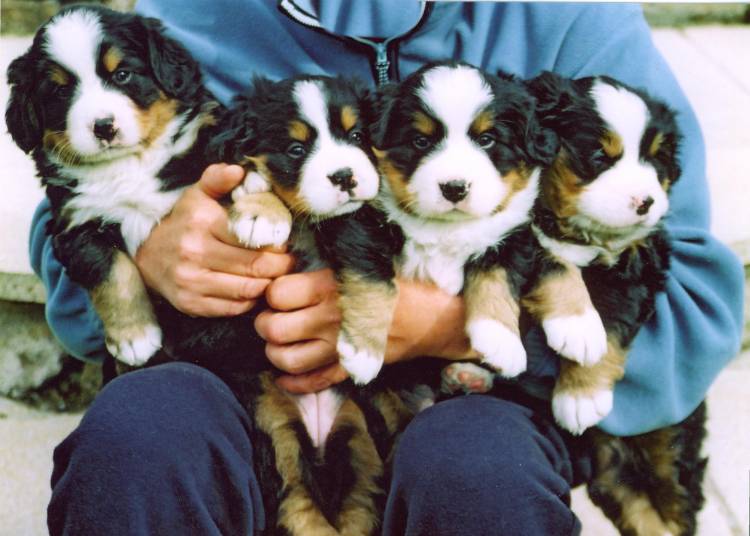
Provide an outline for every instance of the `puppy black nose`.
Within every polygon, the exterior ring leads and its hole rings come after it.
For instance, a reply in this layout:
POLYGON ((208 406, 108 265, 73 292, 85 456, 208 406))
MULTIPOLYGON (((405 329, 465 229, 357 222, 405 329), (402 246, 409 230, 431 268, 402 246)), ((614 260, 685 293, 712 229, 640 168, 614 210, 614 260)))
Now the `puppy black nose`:
POLYGON ((93 130, 95 137, 103 141, 109 142, 113 140, 117 132, 114 126, 114 118, 110 116, 108 117, 102 118, 95 120, 93 130))
POLYGON ((468 195, 469 189, 469 185, 463 180, 452 180, 445 183, 440 183, 439 186, 444 198, 453 203, 457 203, 464 199, 468 195))
POLYGON ((353 177, 353 170, 349 167, 340 169, 328 176, 329 179, 333 185, 339 187, 342 191, 351 192, 356 187, 358 183, 353 177))
POLYGON ((639 204, 637 204, 636 211, 637 215, 644 215, 648 213, 650 208, 653 204, 654 200, 651 196, 647 196, 645 199, 641 199, 639 204))

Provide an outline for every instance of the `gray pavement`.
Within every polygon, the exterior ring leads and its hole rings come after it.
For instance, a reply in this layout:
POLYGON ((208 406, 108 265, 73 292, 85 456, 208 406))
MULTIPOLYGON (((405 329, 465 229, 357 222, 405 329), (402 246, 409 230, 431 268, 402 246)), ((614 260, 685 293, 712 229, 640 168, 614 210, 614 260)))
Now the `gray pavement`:
MULTIPOLYGON (((748 150, 750 146, 750 71, 746 65, 750 49, 750 28, 721 26, 655 30, 653 39, 671 66, 696 110, 707 144, 707 169, 712 195, 713 231, 742 257, 746 264, 750 263, 750 191, 746 186, 750 173, 748 150)), ((709 435, 706 450, 711 459, 706 484, 707 504, 701 514, 699 536, 748 536, 749 517, 750 433, 750 352, 745 352, 722 372, 709 393, 709 435)), ((53 415, 33 411, 0 397, 0 536, 33 536, 45 534, 44 511, 49 495, 48 484, 51 468, 51 453, 54 445, 74 427, 80 417, 73 415, 53 415)), ((0 135, 0 159, 4 171, 0 176, 0 273, 30 274, 26 252, 27 231, 33 209, 42 195, 33 176, 33 168, 28 160, 12 143, 2 128, 0 135)), ((611 525, 587 500, 582 489, 574 492, 574 508, 582 517, 585 536, 605 536, 616 533, 611 525)), ((0 69, 4 75, 8 62, 27 47, 30 39, 2 37, 0 41, 0 69)), ((4 109, 7 90, 4 78, 0 87, 0 103, 4 109)), ((6 297, 0 287, 0 300, 6 297)))

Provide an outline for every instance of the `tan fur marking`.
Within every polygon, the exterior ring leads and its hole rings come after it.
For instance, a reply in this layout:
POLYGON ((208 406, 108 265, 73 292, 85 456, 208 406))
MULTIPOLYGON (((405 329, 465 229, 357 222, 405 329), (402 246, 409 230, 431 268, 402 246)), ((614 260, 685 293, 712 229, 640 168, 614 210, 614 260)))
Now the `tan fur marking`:
POLYGON ((397 298, 397 291, 395 285, 380 281, 373 281, 345 269, 339 276, 339 283, 338 287, 339 297, 338 304, 342 314, 341 328, 346 334, 354 346, 360 349, 366 349, 376 355, 384 355, 388 333, 392 320, 397 298))
POLYGON ((60 86, 67 86, 70 82, 70 77, 68 73, 63 69, 57 65, 53 65, 50 69, 49 73, 49 77, 52 82, 60 86))
POLYGON ((358 122, 359 118, 356 112, 353 107, 347 105, 341 108, 341 122, 343 129, 347 132, 351 130, 358 122))
POLYGON ((307 142, 310 137, 310 130, 308 126, 303 122, 298 120, 292 120, 289 124, 288 129, 288 133, 291 138, 298 141, 303 142, 307 142))
POLYGON ((261 378, 262 394, 258 397, 255 413, 255 420, 260 429, 270 437, 274 449, 276 468, 282 482, 282 492, 286 492, 286 496, 279 506, 278 524, 294 535, 314 534, 324 536, 333 536, 338 534, 321 513, 310 496, 304 484, 300 466, 301 452, 293 424, 302 420, 295 403, 279 389, 274 382, 271 373, 263 373, 261 378))
POLYGON ((408 213, 412 213, 412 207, 416 202, 416 196, 408 190, 404 175, 401 171, 399 171, 388 157, 386 152, 376 151, 376 156, 378 159, 378 168, 381 176, 388 182, 392 196, 401 209, 408 213))
POLYGON ((525 165, 520 164, 519 167, 503 175, 502 179, 505 184, 509 186, 509 191, 495 210, 494 213, 500 212, 506 209, 508 205, 516 194, 526 188, 528 184, 531 175, 525 165))
POLYGON ((113 73, 117 69, 121 62, 124 56, 122 51, 118 48, 114 46, 111 46, 104 55, 102 60, 105 68, 108 72, 113 73))
POLYGON ((613 388, 615 383, 624 375, 624 366, 627 356, 626 352, 611 335, 608 339, 607 351, 600 361, 590 366, 584 366, 569 360, 562 359, 560 373, 555 386, 554 393, 559 393, 583 395, 592 395, 596 392, 613 388))
POLYGON ((61 131, 45 130, 42 139, 42 145, 46 151, 53 154, 63 163, 67 165, 78 165, 81 161, 81 157, 72 147, 69 137, 65 131, 61 131))
POLYGON ((653 157, 658 153, 664 140, 664 135, 659 131, 654 137, 650 145, 648 150, 648 154, 653 157))
POLYGON ((514 333, 519 334, 519 320, 520 308, 517 299, 513 296, 509 284, 506 270, 501 267, 494 270, 472 274, 467 277, 463 293, 466 309, 466 319, 467 325, 475 320, 488 318, 500 322, 514 333))
POLYGON ((157 323, 148 294, 141 277, 140 273, 130 257, 117 249, 114 254, 112 266, 106 280, 90 292, 92 302, 104 326, 107 339, 117 342, 137 339, 143 337, 145 329, 157 323))
POLYGON ((377 392, 372 399, 373 404, 384 419, 389 434, 394 434, 401 431, 411 419, 413 416, 412 412, 408 409, 399 395, 390 390, 377 392))
POLYGON ((167 126, 176 114, 177 102, 162 93, 159 99, 153 103, 150 107, 145 110, 139 110, 139 120, 143 143, 147 147, 151 145, 165 130, 167 126))
POLYGON ((412 117, 412 126, 418 131, 426 136, 432 136, 435 132, 437 127, 433 119, 423 112, 417 110, 412 117))
POLYGON ((332 428, 332 433, 343 426, 351 427, 355 432, 350 439, 348 445, 351 455, 351 466, 356 479, 350 492, 345 498, 335 524, 342 535, 354 536, 371 534, 379 523, 376 504, 374 498, 384 492, 378 483, 384 472, 384 467, 369 431, 362 411, 350 398, 343 402, 332 428))
POLYGON ((474 119, 470 127, 470 131, 475 135, 478 136, 480 135, 494 126, 494 116, 490 110, 484 110, 474 119))
POLYGON ((567 156, 563 153, 554 161, 553 165, 542 173, 541 180, 541 188, 542 200, 554 213, 558 218, 563 219, 578 214, 578 198, 584 189, 580 180, 568 166, 567 156))
POLYGON ((246 170, 255 170, 268 180, 271 185, 273 193, 280 198, 293 215, 306 216, 311 214, 311 210, 309 205, 300 195, 298 188, 283 188, 276 182, 273 174, 267 165, 267 155, 249 156, 244 157, 240 163, 246 170))
POLYGON ((589 308, 593 308, 592 302, 579 268, 571 263, 556 258, 556 262, 563 264, 564 270, 551 273, 536 283, 533 289, 522 298, 522 303, 525 309, 539 322, 550 318, 577 315, 581 315, 589 308))
POLYGON ((600 140, 603 150, 606 155, 612 158, 617 158, 621 156, 623 152, 623 145, 621 137, 616 133, 608 130, 600 140))

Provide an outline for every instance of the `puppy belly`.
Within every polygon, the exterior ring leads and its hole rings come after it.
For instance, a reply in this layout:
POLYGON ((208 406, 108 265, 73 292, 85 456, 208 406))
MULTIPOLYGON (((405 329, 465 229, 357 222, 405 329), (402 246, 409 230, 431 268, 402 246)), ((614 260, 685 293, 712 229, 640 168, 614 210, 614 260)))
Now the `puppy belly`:
POLYGON ((330 432, 334 421, 343 402, 343 398, 337 390, 333 389, 327 389, 317 393, 313 393, 301 395, 289 394, 289 395, 298 407, 304 423, 313 444, 317 448, 324 444, 326 438, 330 432))

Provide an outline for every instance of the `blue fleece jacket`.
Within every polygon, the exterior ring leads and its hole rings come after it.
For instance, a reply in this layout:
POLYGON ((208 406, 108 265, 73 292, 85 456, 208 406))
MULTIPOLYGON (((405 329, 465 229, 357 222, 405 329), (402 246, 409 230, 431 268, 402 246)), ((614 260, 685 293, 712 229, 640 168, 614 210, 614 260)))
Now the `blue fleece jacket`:
MULTIPOLYGON (((684 174, 671 193, 671 209, 666 222, 673 241, 674 254, 666 291, 658 297, 656 315, 640 332, 629 355, 625 377, 616 387, 614 409, 600 427, 619 435, 636 434, 681 420, 697 406, 721 368, 738 352, 742 324, 744 271, 735 256, 709 233, 709 204, 705 168, 705 149, 695 115, 660 53, 655 49, 639 6, 630 4, 574 4, 430 3, 426 9, 422 3, 393 0, 358 2, 339 0, 191 0, 141 0, 137 9, 144 14, 161 18, 175 37, 181 40, 201 63, 209 87, 223 102, 247 87, 254 72, 276 79, 302 73, 355 75, 372 82, 374 63, 390 61, 390 76, 406 76, 428 61, 450 58, 463 60, 491 71, 501 69, 527 79, 547 69, 572 78, 604 73, 635 87, 643 87, 678 110, 678 123, 685 137, 680 157, 684 174)), ((47 318, 53 331, 73 354, 83 358, 99 358, 104 354, 100 324, 84 292, 71 283, 52 254, 50 240, 43 230, 49 207, 42 203, 33 222, 31 245, 33 265, 48 287, 47 318)), ((527 339, 531 365, 524 379, 530 386, 541 377, 555 375, 556 363, 536 332, 527 339)))

